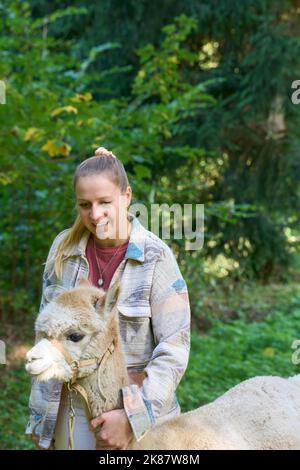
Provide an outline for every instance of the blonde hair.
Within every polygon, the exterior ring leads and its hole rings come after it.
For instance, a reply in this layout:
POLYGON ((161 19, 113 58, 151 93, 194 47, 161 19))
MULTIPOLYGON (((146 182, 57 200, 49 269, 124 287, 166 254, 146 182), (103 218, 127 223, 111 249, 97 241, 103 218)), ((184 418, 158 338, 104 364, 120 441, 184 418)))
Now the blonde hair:
MULTIPOLYGON (((117 186, 119 187, 122 193, 124 193, 129 185, 127 175, 122 162, 116 158, 116 156, 102 147, 97 149, 94 156, 87 159, 78 165, 75 171, 73 179, 73 186, 75 191, 78 179, 81 177, 98 174, 107 174, 108 178, 117 186)), ((63 263, 66 258, 65 253, 78 244, 84 233, 87 230, 81 220, 80 216, 77 215, 75 222, 58 246, 53 258, 54 266, 54 271, 58 279, 62 279, 63 269, 63 263)))

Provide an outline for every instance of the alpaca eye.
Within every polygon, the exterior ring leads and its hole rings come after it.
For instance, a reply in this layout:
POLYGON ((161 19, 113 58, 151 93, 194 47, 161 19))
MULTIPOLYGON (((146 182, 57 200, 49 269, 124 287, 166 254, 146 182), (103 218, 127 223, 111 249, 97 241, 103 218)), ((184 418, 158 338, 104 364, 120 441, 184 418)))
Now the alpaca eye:
POLYGON ((73 342, 77 342, 81 341, 84 337, 84 335, 77 333, 73 333, 69 335, 68 334, 67 339, 73 342))

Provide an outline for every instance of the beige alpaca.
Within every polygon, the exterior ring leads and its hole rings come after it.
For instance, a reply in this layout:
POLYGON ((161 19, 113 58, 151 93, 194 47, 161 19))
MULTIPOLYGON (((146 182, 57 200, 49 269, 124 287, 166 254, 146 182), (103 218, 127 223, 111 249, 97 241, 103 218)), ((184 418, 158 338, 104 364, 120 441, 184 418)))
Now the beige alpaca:
MULTIPOLYGON (((121 388, 129 382, 121 343, 116 305, 118 292, 116 288, 109 289, 107 297, 104 292, 91 286, 81 286, 61 294, 49 303, 36 319, 36 332, 40 340, 27 354, 26 370, 40 380, 56 379, 67 382, 73 377, 73 371, 60 350, 46 338, 53 338, 77 361, 97 358, 97 362, 79 368, 77 382, 86 390, 93 418, 110 409, 122 408, 121 388)), ((153 427, 140 442, 132 441, 129 449, 296 449, 300 449, 300 376, 288 379, 278 377, 268 376, 252 378, 241 383, 213 402, 209 404, 153 427)))

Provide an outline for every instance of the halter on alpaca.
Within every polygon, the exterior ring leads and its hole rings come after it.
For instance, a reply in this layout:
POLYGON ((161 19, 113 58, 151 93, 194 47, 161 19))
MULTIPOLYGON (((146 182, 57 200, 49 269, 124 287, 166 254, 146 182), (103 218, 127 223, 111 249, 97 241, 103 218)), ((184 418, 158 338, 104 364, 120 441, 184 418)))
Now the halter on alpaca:
POLYGON ((105 363, 109 355, 113 353, 114 349, 114 341, 111 342, 101 358, 95 358, 79 360, 74 360, 67 350, 62 345, 59 341, 53 338, 47 338, 50 343, 62 354, 73 372, 72 378, 67 382, 67 386, 69 393, 69 419, 68 423, 69 431, 69 450, 74 450, 74 442, 73 438, 75 421, 75 411, 73 405, 73 393, 79 393, 86 403, 89 414, 89 419, 92 419, 92 413, 87 393, 84 387, 76 382, 80 368, 87 366, 97 364, 98 380, 98 386, 100 391, 99 379, 101 368, 105 363))

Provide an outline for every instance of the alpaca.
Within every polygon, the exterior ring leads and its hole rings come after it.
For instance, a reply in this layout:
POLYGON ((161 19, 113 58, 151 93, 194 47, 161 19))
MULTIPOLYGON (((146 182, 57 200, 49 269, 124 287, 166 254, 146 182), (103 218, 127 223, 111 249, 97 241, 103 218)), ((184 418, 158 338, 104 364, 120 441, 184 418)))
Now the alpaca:
MULTIPOLYGON (((116 306, 119 292, 117 286, 112 286, 106 295, 103 290, 90 286, 80 286, 62 293, 49 303, 38 316, 35 326, 39 341, 27 354, 26 370, 42 382, 52 379, 78 384, 85 390, 92 417, 98 416, 103 412, 122 407, 121 388, 130 383, 123 354, 116 306)), ((300 375, 288 379, 273 376, 257 377, 242 382, 211 403, 152 427, 138 443, 134 438, 127 449, 185 450, 190 449, 300 449, 300 375)))

